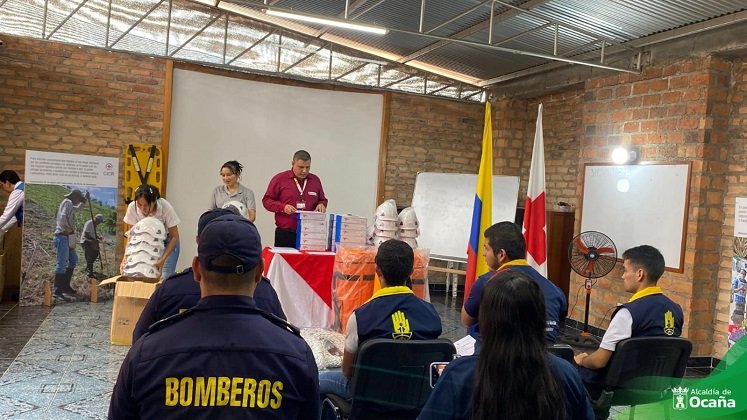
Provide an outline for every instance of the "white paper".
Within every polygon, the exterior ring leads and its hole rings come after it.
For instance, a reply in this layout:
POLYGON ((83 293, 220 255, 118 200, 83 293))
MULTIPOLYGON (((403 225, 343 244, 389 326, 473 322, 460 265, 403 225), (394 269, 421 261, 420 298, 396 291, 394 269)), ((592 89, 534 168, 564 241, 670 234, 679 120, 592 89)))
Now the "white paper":
POLYGON ((476 341, 471 335, 467 335, 454 343, 458 356, 468 356, 474 354, 474 346, 476 341))
POLYGON ((282 254, 296 254, 300 253, 300 251, 294 248, 288 247, 272 247, 271 249, 273 253, 282 254))

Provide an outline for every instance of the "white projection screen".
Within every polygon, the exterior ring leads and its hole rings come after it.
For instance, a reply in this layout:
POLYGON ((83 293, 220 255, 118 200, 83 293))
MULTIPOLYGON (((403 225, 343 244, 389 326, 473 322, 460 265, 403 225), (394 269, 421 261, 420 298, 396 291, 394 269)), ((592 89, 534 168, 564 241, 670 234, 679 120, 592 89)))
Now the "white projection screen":
POLYGON ((207 209, 212 190, 221 183, 219 173, 222 163, 235 159, 244 165, 241 183, 254 191, 257 207, 256 223, 265 246, 272 246, 274 239, 274 215, 263 208, 261 200, 271 177, 281 171, 290 169, 293 153, 300 149, 308 150, 312 157, 311 172, 320 177, 329 202, 328 212, 356 214, 370 218, 375 211, 383 108, 383 94, 334 91, 251 81, 174 68, 166 198, 172 203, 181 220, 179 227, 181 248, 177 269, 187 268, 196 254, 195 236, 198 218, 207 209))

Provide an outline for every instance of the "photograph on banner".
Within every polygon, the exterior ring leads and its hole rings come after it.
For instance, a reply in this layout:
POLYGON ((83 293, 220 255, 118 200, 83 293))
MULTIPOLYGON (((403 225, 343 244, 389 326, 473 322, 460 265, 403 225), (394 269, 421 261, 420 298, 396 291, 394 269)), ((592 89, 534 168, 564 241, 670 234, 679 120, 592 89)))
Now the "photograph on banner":
POLYGON ((736 199, 735 210, 733 249, 732 266, 731 275, 729 315, 728 340, 729 347, 747 334, 747 324, 745 321, 745 304, 747 300, 747 198, 740 197, 736 199))
MULTIPOLYGON (((26 154, 26 179, 21 290, 20 305, 41 305, 44 300, 45 281, 49 283, 54 303, 89 300, 90 296, 91 278, 101 280, 118 274, 119 263, 115 260, 118 184, 118 158, 73 154, 34 151, 28 150, 26 154)), ((111 290, 101 290, 98 299, 111 298, 111 290)))

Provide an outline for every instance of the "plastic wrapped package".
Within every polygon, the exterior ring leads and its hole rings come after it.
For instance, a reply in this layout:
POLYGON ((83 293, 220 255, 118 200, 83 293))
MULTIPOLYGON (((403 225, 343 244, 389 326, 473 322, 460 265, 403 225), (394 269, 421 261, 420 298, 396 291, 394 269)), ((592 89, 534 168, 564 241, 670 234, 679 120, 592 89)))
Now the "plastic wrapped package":
POLYGON ((425 301, 430 301, 428 275, 428 270, 430 253, 430 249, 418 248, 414 250, 414 262, 413 273, 411 277, 412 283, 412 289, 415 294, 425 301))
MULTIPOLYGON (((414 262, 413 273, 411 276, 412 289, 414 294, 426 301, 430 301, 429 284, 427 275, 428 273, 429 257, 430 253, 429 249, 414 249, 414 262)), ((374 293, 382 288, 378 276, 376 276, 375 285, 373 292, 374 293)))
POLYGON ((337 368, 341 367, 344 348, 344 335, 338 332, 317 328, 306 328, 301 330, 301 336, 308 344, 311 349, 319 370, 337 368))
POLYGON ((376 249, 368 246, 347 246, 343 245, 337 251, 335 258, 332 283, 332 297, 335 322, 332 328, 345 334, 348 319, 351 313, 369 299, 373 294, 376 272, 375 263, 376 249))

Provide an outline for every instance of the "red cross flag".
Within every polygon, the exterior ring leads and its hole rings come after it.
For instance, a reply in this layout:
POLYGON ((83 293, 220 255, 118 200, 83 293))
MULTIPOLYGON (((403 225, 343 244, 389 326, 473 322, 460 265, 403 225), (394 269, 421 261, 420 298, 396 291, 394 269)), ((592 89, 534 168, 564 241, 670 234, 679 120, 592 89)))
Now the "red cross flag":
POLYGON ((545 277, 547 277, 547 250, 546 217, 545 170, 542 124, 542 104, 539 104, 534 143, 529 178, 523 223, 523 232, 527 245, 527 262, 545 277))

